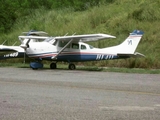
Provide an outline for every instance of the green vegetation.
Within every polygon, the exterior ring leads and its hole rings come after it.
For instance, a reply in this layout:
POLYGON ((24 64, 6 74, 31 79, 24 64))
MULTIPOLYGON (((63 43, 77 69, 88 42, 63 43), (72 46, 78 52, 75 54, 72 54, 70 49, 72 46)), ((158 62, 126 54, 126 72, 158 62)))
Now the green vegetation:
MULTIPOLYGON (((76 70, 90 71, 99 72, 115 72, 128 73, 132 73, 147 74, 160 74, 160 69, 149 69, 135 68, 129 69, 131 68, 125 68, 109 67, 104 67, 90 66, 86 66, 78 65, 76 68, 76 70)), ((22 63, 11 63, 7 62, 9 63, 3 62, 5 63, 0 63, 0 67, 10 67, 27 68, 25 69, 29 68, 29 64, 27 62, 26 64, 22 63)), ((58 70, 68 70, 68 64, 66 64, 58 63, 58 70)), ((48 70, 50 70, 50 68, 49 64, 45 64, 43 69, 48 70)), ((52 70, 55 71, 57 70, 52 70)))
POLYGON ((87 2, 84 0, 64 0, 58 1, 50 0, 33 0, 35 1, 27 0, 18 0, 13 2, 10 0, 0 0, 2 4, 0 6, 0 17, 4 19, 0 19, 0 42, 3 43, 3 41, 7 40, 6 45, 11 45, 18 40, 18 36, 24 31, 28 31, 32 29, 46 31, 52 36, 57 36, 64 35, 67 33, 71 35, 75 33, 78 34, 103 33, 110 34, 118 37, 115 39, 105 40, 97 42, 89 43, 96 47, 105 47, 119 44, 127 37, 129 33, 135 29, 139 29, 144 31, 145 33, 137 49, 137 51, 146 55, 146 58, 135 58, 123 60, 107 61, 90 62, 82 63, 80 64, 91 65, 89 66, 95 65, 99 67, 110 67, 141 68, 156 69, 160 69, 160 46, 159 42, 160 34, 160 1, 156 0, 152 1, 153 0, 88 0, 87 2), (5 7, 9 5, 11 7, 5 7), (38 3, 37 1, 42 1, 38 3))

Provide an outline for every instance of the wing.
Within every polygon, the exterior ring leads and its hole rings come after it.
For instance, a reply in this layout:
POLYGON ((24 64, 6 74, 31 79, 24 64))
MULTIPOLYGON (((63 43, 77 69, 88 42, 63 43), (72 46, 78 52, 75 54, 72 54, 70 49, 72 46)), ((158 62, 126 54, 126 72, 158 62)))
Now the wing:
POLYGON ((24 49, 19 46, 12 46, 0 45, 0 52, 24 52, 24 49))
POLYGON ((58 40, 71 40, 72 38, 72 40, 77 42, 82 41, 83 42, 92 41, 96 41, 102 39, 111 38, 115 38, 117 37, 106 34, 88 34, 84 35, 80 35, 66 36, 56 37, 53 39, 58 40))
POLYGON ((115 38, 117 37, 106 34, 87 34, 85 35, 80 35, 66 36, 52 37, 37 36, 19 36, 19 39, 39 39, 44 40, 49 38, 53 38, 50 40, 54 39, 55 40, 61 40, 70 41, 71 39, 76 42, 83 41, 81 42, 95 41, 103 39, 111 38, 115 38))

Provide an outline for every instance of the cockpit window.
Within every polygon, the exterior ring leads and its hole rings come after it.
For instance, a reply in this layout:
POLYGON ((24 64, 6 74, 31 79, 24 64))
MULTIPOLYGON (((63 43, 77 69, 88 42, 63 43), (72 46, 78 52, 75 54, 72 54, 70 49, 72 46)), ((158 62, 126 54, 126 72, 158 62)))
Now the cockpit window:
POLYGON ((53 37, 49 37, 47 38, 43 41, 47 42, 51 43, 49 44, 56 45, 57 43, 57 39, 56 41, 53 37))
POLYGON ((81 49, 83 50, 87 49, 85 45, 81 45, 81 49))
POLYGON ((49 37, 44 40, 44 41, 48 42, 54 38, 51 37, 49 37))

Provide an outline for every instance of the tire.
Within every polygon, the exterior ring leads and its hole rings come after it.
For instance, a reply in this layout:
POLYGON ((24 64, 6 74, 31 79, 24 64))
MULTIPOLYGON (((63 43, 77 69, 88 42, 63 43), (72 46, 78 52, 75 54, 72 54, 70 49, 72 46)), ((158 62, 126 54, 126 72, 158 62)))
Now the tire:
POLYGON ((38 68, 31 68, 34 70, 38 70, 38 68))
POLYGON ((77 67, 73 64, 69 64, 69 67, 67 67, 71 70, 75 70, 76 68, 77 67))
POLYGON ((56 69, 57 67, 56 63, 51 63, 50 65, 50 69, 56 69))

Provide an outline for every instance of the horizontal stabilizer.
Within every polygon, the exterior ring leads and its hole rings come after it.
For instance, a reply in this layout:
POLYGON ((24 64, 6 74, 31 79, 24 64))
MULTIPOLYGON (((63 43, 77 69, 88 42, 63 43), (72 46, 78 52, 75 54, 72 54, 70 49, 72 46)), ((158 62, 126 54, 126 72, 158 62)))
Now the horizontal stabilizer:
POLYGON ((134 56, 139 57, 144 57, 146 56, 140 53, 136 52, 134 55, 134 56))
POLYGON ((22 39, 40 39, 44 40, 50 37, 38 36, 19 36, 20 41, 22 39))
POLYGON ((35 36, 47 36, 49 34, 43 31, 30 31, 28 32, 24 32, 21 34, 26 34, 28 36, 32 35, 35 36))
POLYGON ((133 54, 117 54, 118 56, 123 57, 134 57, 135 58, 140 57, 144 57, 146 56, 140 53, 136 52, 133 54))

